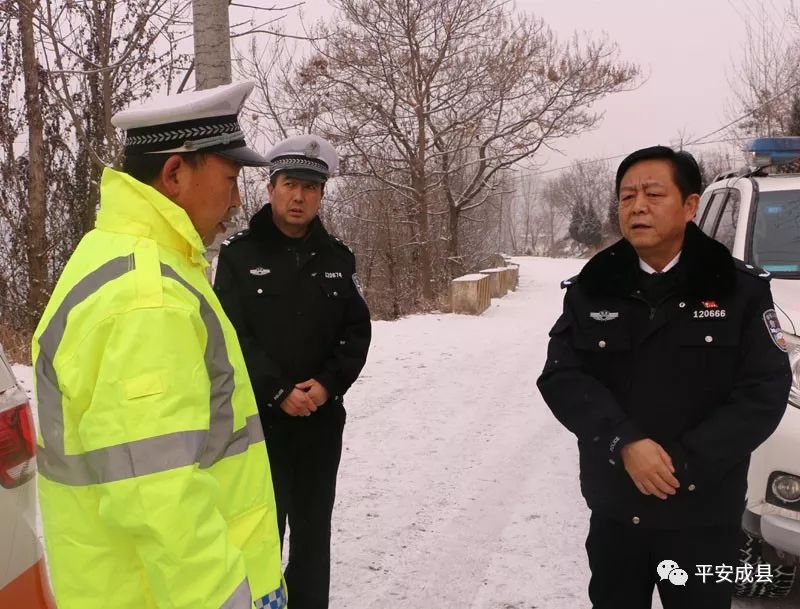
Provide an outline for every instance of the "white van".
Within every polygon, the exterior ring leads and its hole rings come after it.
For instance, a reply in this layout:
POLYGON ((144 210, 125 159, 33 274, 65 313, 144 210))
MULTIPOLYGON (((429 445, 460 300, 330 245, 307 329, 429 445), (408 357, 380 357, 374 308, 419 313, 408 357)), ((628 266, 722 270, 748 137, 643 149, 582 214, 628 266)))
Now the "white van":
POLYGON ((703 232, 727 246, 734 257, 765 270, 772 275, 771 287, 776 308, 786 340, 793 378, 787 410, 777 430, 753 455, 748 476, 748 493, 743 525, 748 540, 741 552, 741 560, 754 566, 764 563, 771 564, 772 582, 737 584, 737 595, 780 597, 790 594, 800 563, 800 173, 774 173, 775 169, 798 171, 797 162, 800 157, 800 137, 794 138, 759 138, 750 145, 751 161, 749 168, 720 175, 704 190, 695 220, 703 232))

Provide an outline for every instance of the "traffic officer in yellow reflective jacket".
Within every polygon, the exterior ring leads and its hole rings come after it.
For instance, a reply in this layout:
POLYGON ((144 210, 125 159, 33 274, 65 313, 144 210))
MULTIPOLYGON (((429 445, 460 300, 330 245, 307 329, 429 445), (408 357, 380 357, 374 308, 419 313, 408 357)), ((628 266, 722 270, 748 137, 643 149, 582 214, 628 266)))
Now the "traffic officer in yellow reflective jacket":
POLYGON ((270 161, 269 203, 253 216, 248 229, 228 239, 221 248, 214 288, 238 333, 264 425, 273 476, 281 538, 288 517, 290 531, 288 563, 285 574, 292 600, 291 609, 324 609, 328 606, 331 520, 345 419, 344 396, 364 366, 371 338, 370 316, 355 274, 355 257, 348 247, 327 232, 318 215, 326 180, 337 168, 337 155, 330 143, 314 135, 302 135, 281 141, 266 155, 270 161))
POLYGON ((46 547, 58 609, 277 609, 285 607, 273 488, 256 404, 236 334, 206 279, 204 251, 239 202, 237 176, 242 166, 265 164, 265 159, 247 148, 236 117, 254 84, 236 83, 205 91, 173 96, 116 114, 111 121, 126 132, 124 171, 104 170, 101 187, 101 205, 94 229, 83 238, 64 269, 33 338, 33 354, 39 414, 39 486, 46 547))

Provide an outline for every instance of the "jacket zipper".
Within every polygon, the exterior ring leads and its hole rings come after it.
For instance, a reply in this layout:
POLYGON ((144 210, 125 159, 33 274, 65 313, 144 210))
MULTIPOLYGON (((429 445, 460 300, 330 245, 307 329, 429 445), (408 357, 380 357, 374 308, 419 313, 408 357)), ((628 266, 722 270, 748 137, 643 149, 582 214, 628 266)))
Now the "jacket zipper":
POLYGON ((632 297, 635 299, 640 301, 644 303, 648 306, 649 310, 649 319, 651 322, 654 318, 657 312, 657 306, 652 305, 639 294, 633 292, 632 297))

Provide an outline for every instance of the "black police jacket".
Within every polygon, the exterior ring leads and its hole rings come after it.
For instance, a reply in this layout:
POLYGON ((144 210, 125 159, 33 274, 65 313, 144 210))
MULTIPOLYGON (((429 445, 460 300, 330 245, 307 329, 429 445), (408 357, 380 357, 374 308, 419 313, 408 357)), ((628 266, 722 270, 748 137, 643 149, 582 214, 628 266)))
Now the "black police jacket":
POLYGON ((330 393, 329 402, 314 413, 311 417, 326 417, 342 407, 342 397, 357 378, 365 363, 371 337, 370 315, 357 283, 354 254, 343 243, 329 234, 318 218, 314 219, 305 238, 295 239, 284 236, 273 223, 271 205, 265 205, 250 221, 249 228, 223 242, 219 256, 214 281, 214 290, 237 332, 261 415, 288 418, 279 406, 296 384, 313 378, 320 382, 330 393))
POLYGON ((739 522, 743 512, 750 453, 774 431, 784 412, 792 379, 769 288, 768 273, 734 260, 726 248, 689 223, 678 267, 666 274, 667 289, 650 298, 641 290, 646 281, 634 248, 624 239, 593 257, 575 279, 565 281, 564 311, 551 331, 546 365, 538 381, 539 390, 558 420, 578 437, 581 490, 591 509, 607 517, 644 526, 669 528, 739 522), (625 443, 644 438, 654 439, 671 455, 681 487, 665 500, 641 494, 624 469, 620 452, 625 443))

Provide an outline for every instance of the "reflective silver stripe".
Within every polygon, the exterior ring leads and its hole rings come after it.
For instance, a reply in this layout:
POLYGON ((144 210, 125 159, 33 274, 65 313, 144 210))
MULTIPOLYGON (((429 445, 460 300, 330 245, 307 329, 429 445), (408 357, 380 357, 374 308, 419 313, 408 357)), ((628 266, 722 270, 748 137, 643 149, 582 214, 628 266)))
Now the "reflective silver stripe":
POLYGON ((79 455, 59 456, 59 464, 70 468, 65 477, 54 477, 51 473, 53 469, 49 456, 54 452, 46 449, 40 451, 38 461, 39 467, 48 470, 44 474, 47 478, 73 486, 79 486, 110 482, 182 467, 193 462, 186 463, 187 457, 198 453, 205 439, 206 431, 189 431, 170 434, 90 451, 79 455))
POLYGON ((39 338, 39 353, 35 368, 39 423, 44 444, 37 453, 37 462, 40 472, 46 477, 54 480, 65 479, 87 480, 91 475, 85 462, 66 457, 64 446, 64 426, 60 386, 53 364, 53 360, 63 337, 69 313, 78 305, 100 289, 104 285, 135 269, 134 256, 130 256, 115 258, 105 263, 79 281, 68 293, 51 319, 48 325, 39 338))
POLYGON ((208 335, 204 357, 211 384, 210 406, 211 412, 208 440, 199 461, 201 467, 208 467, 224 457, 232 439, 233 419, 232 397, 234 388, 234 371, 229 359, 223 332, 219 319, 203 295, 167 265, 161 264, 162 275, 178 282, 198 299, 201 317, 206 327, 208 335))
POLYGON ((224 335, 218 318, 204 296, 169 267, 162 264, 161 268, 163 275, 177 281, 198 299, 201 317, 206 325, 208 336, 204 357, 211 385, 209 430, 193 430, 173 433, 91 451, 78 455, 66 455, 64 447, 64 426, 61 394, 57 375, 52 363, 64 334, 67 318, 71 310, 105 285, 135 268, 133 256, 113 259, 88 275, 71 289, 39 339, 40 351, 36 366, 39 413, 44 443, 37 456, 40 472, 47 478, 60 483, 76 486, 110 482, 165 471, 198 463, 202 467, 209 467, 223 458, 245 452, 250 445, 263 441, 263 432, 258 415, 249 416, 243 428, 233 433, 233 414, 232 397, 234 386, 233 368, 228 358, 224 335))
MULTIPOLYGON (((37 460, 41 472, 49 479, 73 486, 78 486, 111 482, 188 466, 198 462, 198 457, 205 444, 208 432, 199 430, 173 433, 91 451, 78 455, 59 455, 55 465, 51 457, 52 452, 44 448, 39 450, 37 460), (66 476, 58 477, 50 474, 59 467, 70 467, 66 476)), ((221 458, 232 456, 245 452, 251 445, 264 440, 262 427, 258 415, 247 417, 246 426, 232 434, 229 446, 221 458)))
POLYGON ((250 445, 264 441, 264 437, 262 425, 258 415, 252 415, 246 418, 246 426, 231 434, 229 434, 227 446, 218 460, 245 452, 250 445))
POLYGON ((252 609, 252 601, 249 587, 246 577, 243 582, 239 584, 230 597, 221 605, 220 609, 252 609))

